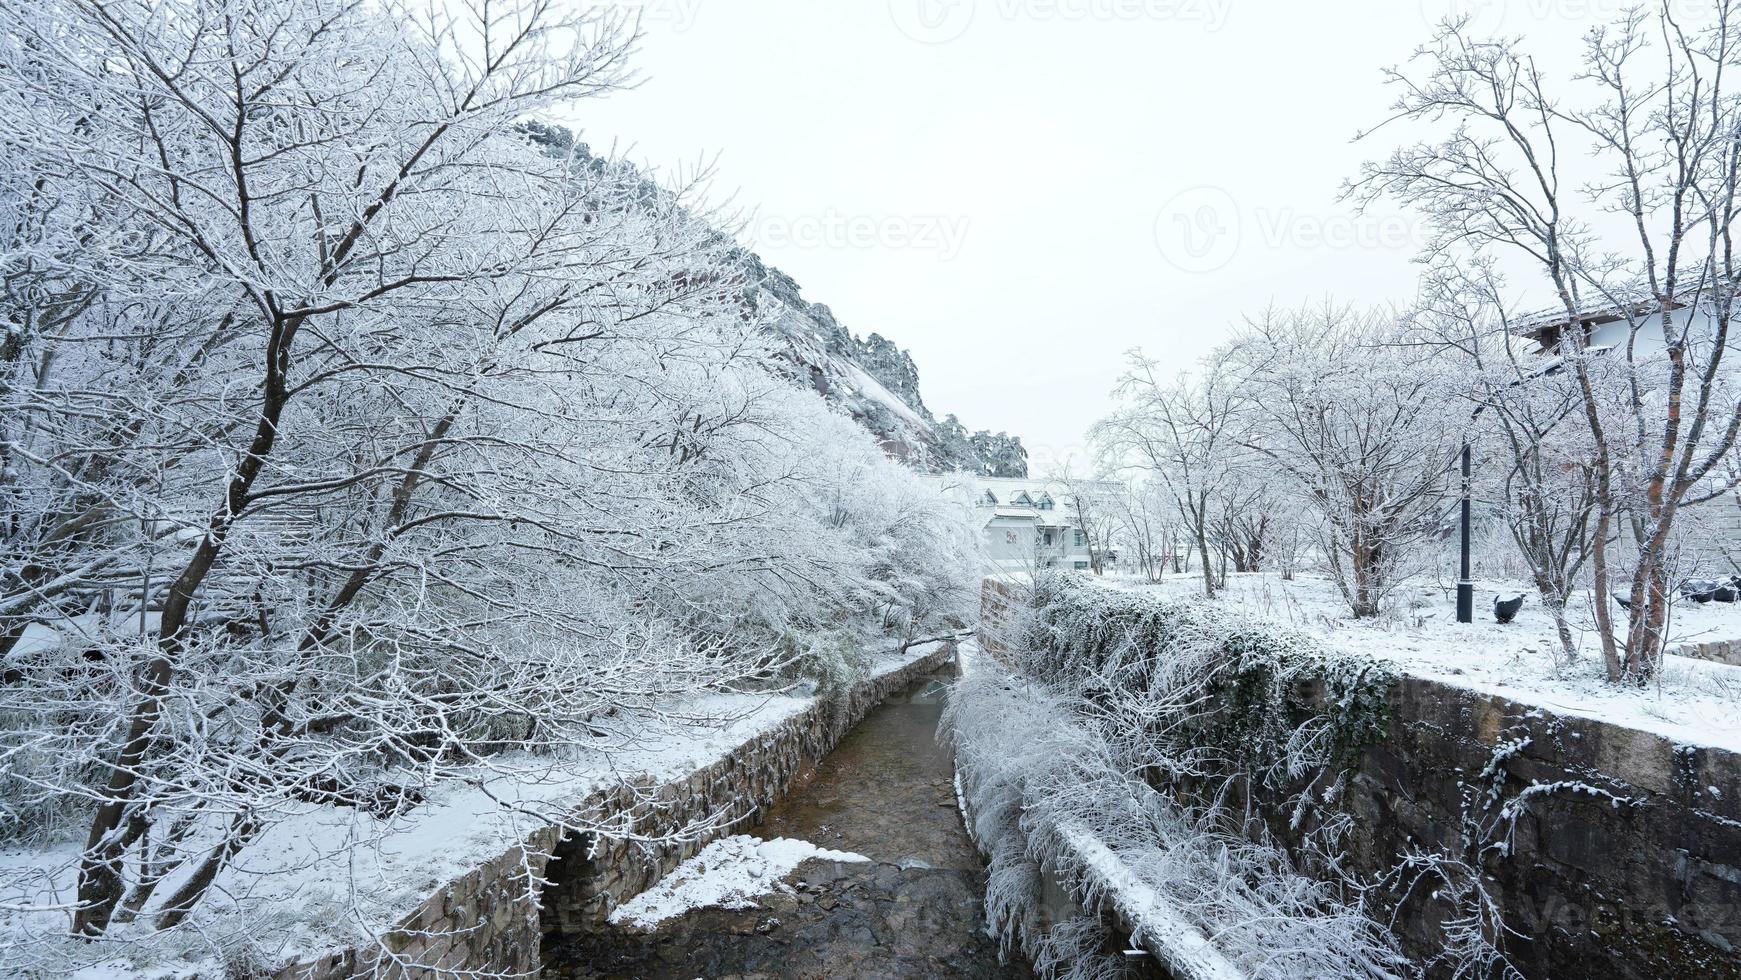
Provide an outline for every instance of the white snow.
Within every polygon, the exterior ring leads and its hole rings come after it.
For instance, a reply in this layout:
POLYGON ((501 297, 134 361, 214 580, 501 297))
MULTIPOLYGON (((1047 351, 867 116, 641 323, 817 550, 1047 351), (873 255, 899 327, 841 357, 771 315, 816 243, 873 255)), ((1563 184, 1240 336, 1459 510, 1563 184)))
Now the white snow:
POLYGON ((854 853, 820 848, 806 841, 784 838, 765 840, 743 835, 734 835, 716 840, 643 893, 614 910, 609 919, 612 924, 650 929, 662 922, 699 908, 745 909, 758 907, 757 898, 774 893, 791 893, 791 887, 781 880, 809 859, 843 862, 869 862, 870 858, 854 853))
POLYGON ((861 396, 882 404, 916 430, 922 432, 930 431, 930 424, 902 399, 860 367, 849 362, 841 362, 846 375, 856 387, 861 396))
MULTIPOLYGON (((1474 623, 1455 623, 1453 587, 1417 585, 1399 590, 1393 607, 1376 619, 1354 620, 1332 581, 1322 576, 1302 574, 1288 582, 1271 573, 1229 574, 1227 590, 1215 600, 1250 614, 1308 631, 1329 645, 1391 661, 1410 674, 1576 716, 1587 717, 1652 732, 1680 743, 1741 751, 1741 667, 1670 655, 1653 686, 1642 689, 1607 682, 1599 644, 1585 597, 1574 597, 1567 610, 1579 642, 1579 657, 1570 664, 1555 664, 1558 646, 1552 621, 1533 591, 1526 592, 1525 606, 1511 625, 1496 624, 1491 608, 1494 595, 1519 591, 1515 582, 1477 582, 1474 623)), ((1673 606, 1668 645, 1741 637, 1741 604, 1697 604, 1689 601, 1673 606)), ((1182 574, 1153 584, 1131 579, 1101 579, 1108 587, 1153 590, 1177 599, 1201 595, 1202 577, 1182 574)))
POLYGON ((1221 953, 1208 936, 1129 867, 1126 861, 1086 828, 1074 824, 1059 827, 1096 889, 1107 896, 1123 912, 1138 936, 1152 944, 1170 971, 1183 980, 1244 980, 1246 973, 1221 953))
POLYGON ((160 626, 161 612, 148 612, 142 619, 136 611, 110 615, 94 613, 85 613, 56 621, 53 625, 36 622, 27 624, 22 635, 8 655, 8 661, 20 661, 67 642, 96 644, 99 636, 151 633, 160 626))

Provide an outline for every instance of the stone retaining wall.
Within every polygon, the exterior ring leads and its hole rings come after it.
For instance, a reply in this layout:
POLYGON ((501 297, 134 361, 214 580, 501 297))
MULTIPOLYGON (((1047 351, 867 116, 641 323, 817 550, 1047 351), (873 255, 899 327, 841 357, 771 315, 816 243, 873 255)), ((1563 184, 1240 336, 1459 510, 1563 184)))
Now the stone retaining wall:
POLYGON ((277 969, 272 980, 336 980, 355 977, 418 978, 491 975, 536 976, 541 968, 543 941, 596 929, 616 906, 649 887, 712 840, 759 821, 764 810, 807 774, 869 710, 889 695, 953 662, 955 651, 951 644, 901 667, 870 678, 845 697, 817 703, 778 726, 754 736, 706 767, 664 785, 643 779, 576 801, 576 811, 591 816, 634 815, 634 840, 573 833, 559 840, 558 828, 547 828, 436 891, 377 944, 339 951, 277 969), (690 827, 682 844, 645 843, 690 827))
MULTIPOLYGON (((1392 689, 1389 737, 1364 750, 1347 808, 1356 820, 1349 842, 1353 868, 1380 874, 1410 848, 1458 852, 1467 819, 1504 850, 1490 849, 1479 866, 1513 936, 1506 951, 1525 975, 1640 980, 1673 977, 1741 978, 1741 755, 1713 748, 1682 745, 1648 732, 1558 712, 1421 678, 1404 675, 1392 689)), ((1414 952, 1424 954, 1443 948, 1442 914, 1425 894, 1400 917, 1401 934, 1414 952)))
MULTIPOLYGON (((658 788, 652 810, 634 798, 645 786, 619 788, 614 806, 626 809, 634 806, 646 814, 641 833, 664 837, 722 812, 741 817, 740 822, 758 823, 767 807, 785 795, 797 781, 810 779, 816 765, 877 703, 954 660, 952 647, 864 683, 847 700, 822 704, 753 739, 685 779, 658 788)), ((573 935, 596 927, 621 903, 639 894, 731 828, 725 828, 678 845, 651 847, 628 839, 602 840, 593 834, 571 836, 557 847, 555 857, 564 866, 551 868, 543 898, 545 935, 573 935)))
POLYGON ((1720 640, 1680 645, 1667 649, 1667 654, 1710 661, 1731 666, 1741 666, 1741 640, 1720 640))
POLYGON ((981 620, 977 638, 982 650, 996 658, 1005 658, 1019 641, 1022 614, 1031 599, 1026 586, 987 577, 982 584, 981 620))
MULTIPOLYGON (((1370 879, 1394 870, 1406 854, 1439 852, 1466 857, 1465 835, 1494 844, 1476 856, 1485 886, 1514 935, 1506 938, 1505 950, 1526 976, 1629 980, 1668 978, 1741 978, 1741 756, 1721 749, 1683 745, 1658 735, 1414 676, 1402 676, 1391 690, 1387 738, 1366 748, 1341 806, 1353 819, 1347 843, 1347 868, 1370 879)), ((1408 950, 1424 961, 1444 949, 1444 908, 1429 882, 1403 901, 1396 931, 1408 950)), ((982 642, 989 650, 1018 644, 1024 590, 989 580, 983 592, 982 642)), ((1270 829, 1283 841, 1299 837, 1284 822, 1270 829)))

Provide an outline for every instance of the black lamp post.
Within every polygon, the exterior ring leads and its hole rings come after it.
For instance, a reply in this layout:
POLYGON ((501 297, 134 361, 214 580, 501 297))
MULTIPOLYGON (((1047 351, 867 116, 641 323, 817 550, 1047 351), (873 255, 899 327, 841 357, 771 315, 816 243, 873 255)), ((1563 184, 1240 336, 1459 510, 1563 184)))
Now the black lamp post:
POLYGON ((1460 576, 1457 586, 1457 622, 1464 624, 1473 623, 1474 588, 1471 578, 1472 573, 1471 564, 1472 539, 1471 534, 1471 485, 1472 451, 1469 439, 1464 437, 1461 454, 1460 549, 1460 576))
MULTIPOLYGON (((1474 585, 1472 581, 1471 554, 1472 550, 1471 503, 1472 446, 1470 435, 1466 433, 1462 441, 1461 461, 1460 540, 1460 576, 1457 588, 1457 621, 1465 625, 1473 622, 1474 585)), ((1507 387, 1514 387, 1539 378, 1557 374, 1564 365, 1556 363, 1516 381, 1510 382, 1507 387)), ((1490 402, 1484 401, 1476 406, 1471 415, 1471 429, 1490 402)), ((1563 417, 1572 410, 1567 408, 1559 417, 1563 417)))

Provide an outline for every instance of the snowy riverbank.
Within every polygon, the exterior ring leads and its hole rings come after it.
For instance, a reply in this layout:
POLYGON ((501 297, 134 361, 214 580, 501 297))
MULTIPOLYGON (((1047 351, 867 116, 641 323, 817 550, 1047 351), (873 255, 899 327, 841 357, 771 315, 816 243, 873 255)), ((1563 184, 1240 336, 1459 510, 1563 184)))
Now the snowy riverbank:
MULTIPOLYGON (((1610 684, 1604 676, 1600 650, 1587 603, 1576 596, 1568 611, 1581 642, 1578 660, 1556 665, 1553 622, 1532 593, 1512 625, 1495 623, 1490 609, 1495 593, 1524 591, 1509 583, 1477 582, 1476 622, 1466 625, 1455 623, 1453 598, 1441 587, 1417 586, 1400 590, 1394 607, 1378 619, 1354 620, 1330 579, 1305 573, 1289 581, 1268 573, 1229 575, 1227 588, 1215 602, 1311 633, 1329 645, 1389 660, 1415 675, 1573 715, 1601 719, 1662 735, 1678 742, 1741 751, 1741 668, 1670 656, 1655 683, 1644 690, 1610 684)), ((1741 637, 1741 604, 1683 602, 1674 606, 1668 645, 1741 637)), ((1157 583, 1115 577, 1096 580, 1107 587, 1146 590, 1181 599, 1201 596, 1202 580, 1194 576, 1174 576, 1157 583)))
MULTIPOLYGON (((0 974, 97 980, 212 975, 233 964, 239 951, 253 963, 279 963, 367 940, 388 930, 446 882, 518 843, 596 789, 642 777, 664 782, 687 775, 805 712, 818 703, 813 691, 805 688, 768 695, 715 693, 674 704, 630 739, 564 759, 505 754, 477 766, 471 778, 435 787, 424 803, 397 817, 382 819, 348 808, 302 804, 296 812, 276 814, 274 826, 240 854, 216 890, 182 928, 156 933, 121 931, 97 943, 66 938, 80 846, 71 840, 34 848, 0 848, 0 974)), ((892 674, 938 651, 936 643, 876 658, 867 678, 892 674)))

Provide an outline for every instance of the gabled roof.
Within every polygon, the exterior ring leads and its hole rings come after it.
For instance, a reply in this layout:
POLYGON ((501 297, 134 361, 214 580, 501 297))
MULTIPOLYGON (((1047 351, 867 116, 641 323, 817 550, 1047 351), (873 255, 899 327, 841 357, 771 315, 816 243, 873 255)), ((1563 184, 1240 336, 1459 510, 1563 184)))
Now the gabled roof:
MULTIPOLYGON (((1641 283, 1611 295, 1587 299, 1570 315, 1562 304, 1514 318, 1508 332, 1535 340, 1543 350, 1550 350, 1556 345, 1562 332, 1575 323, 1587 329, 1610 323, 1636 320, 1653 316, 1662 309, 1662 305, 1648 286, 1641 283)), ((1683 292, 1687 301, 1676 300, 1669 305, 1670 310, 1684 309, 1692 302, 1710 297, 1711 287, 1683 292)))

